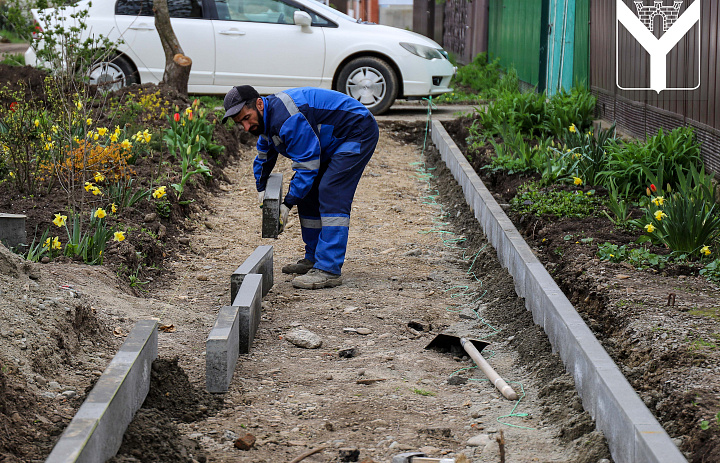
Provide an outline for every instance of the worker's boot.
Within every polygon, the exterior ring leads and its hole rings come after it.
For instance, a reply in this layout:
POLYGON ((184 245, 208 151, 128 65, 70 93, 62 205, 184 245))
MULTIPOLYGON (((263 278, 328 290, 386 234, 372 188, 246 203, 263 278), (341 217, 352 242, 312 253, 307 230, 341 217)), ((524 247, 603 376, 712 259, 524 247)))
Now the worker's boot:
POLYGON ((317 289, 333 287, 343 284, 341 275, 334 274, 315 268, 313 268, 304 275, 296 277, 292 280, 292 284, 295 288, 310 289, 317 289))
POLYGON ((289 264, 281 268, 283 273, 294 274, 306 274, 309 270, 313 268, 314 263, 304 258, 298 261, 297 263, 293 264, 289 264))

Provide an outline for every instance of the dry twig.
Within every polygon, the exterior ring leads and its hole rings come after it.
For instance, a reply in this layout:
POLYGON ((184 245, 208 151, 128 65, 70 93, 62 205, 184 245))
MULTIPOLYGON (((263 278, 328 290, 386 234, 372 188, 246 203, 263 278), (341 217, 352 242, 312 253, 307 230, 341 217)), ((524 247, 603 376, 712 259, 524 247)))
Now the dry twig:
POLYGON ((298 463, 305 459, 306 458, 312 455, 320 452, 326 449, 328 445, 322 445, 318 447, 310 450, 302 454, 291 461, 290 463, 298 463))

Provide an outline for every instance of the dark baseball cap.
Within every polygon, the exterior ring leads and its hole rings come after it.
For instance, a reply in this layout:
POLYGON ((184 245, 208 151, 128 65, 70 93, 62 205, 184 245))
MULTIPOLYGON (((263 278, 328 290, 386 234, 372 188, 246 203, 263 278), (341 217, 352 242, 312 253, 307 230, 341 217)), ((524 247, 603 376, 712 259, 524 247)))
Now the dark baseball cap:
POLYGON ((247 103, 255 100, 260 97, 257 91, 250 85, 234 86, 226 95, 224 99, 224 107, 226 112, 222 120, 223 125, 227 119, 237 115, 245 105, 247 103))

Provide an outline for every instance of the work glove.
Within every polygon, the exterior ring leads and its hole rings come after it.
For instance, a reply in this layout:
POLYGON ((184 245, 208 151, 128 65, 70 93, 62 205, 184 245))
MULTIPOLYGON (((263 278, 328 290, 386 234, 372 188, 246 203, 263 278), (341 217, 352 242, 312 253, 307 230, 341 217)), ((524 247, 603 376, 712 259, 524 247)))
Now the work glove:
POLYGON ((279 232, 277 233, 282 233, 284 230, 287 223, 290 210, 290 208, 284 203, 283 202, 280 206, 280 215, 279 219, 280 223, 279 232))
POLYGON ((261 207, 262 207, 264 199, 265 194, 265 190, 258 192, 258 200, 261 207))

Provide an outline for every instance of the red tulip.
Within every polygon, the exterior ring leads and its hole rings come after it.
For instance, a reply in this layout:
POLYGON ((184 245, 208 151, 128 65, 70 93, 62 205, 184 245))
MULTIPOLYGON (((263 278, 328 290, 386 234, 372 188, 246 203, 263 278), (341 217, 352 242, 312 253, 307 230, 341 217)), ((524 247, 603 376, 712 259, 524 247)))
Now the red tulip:
POLYGON ((14 112, 15 111, 16 111, 18 104, 17 102, 12 102, 10 105, 10 110, 14 112))
POLYGON ((180 117, 179 113, 175 113, 174 116, 174 120, 175 122, 179 122, 180 118, 180 117))
POLYGON ((650 186, 651 191, 654 193, 657 191, 656 185, 652 184, 650 186))
POLYGON ((193 119, 193 114, 194 113, 190 112, 188 114, 188 120, 192 121, 193 119))

